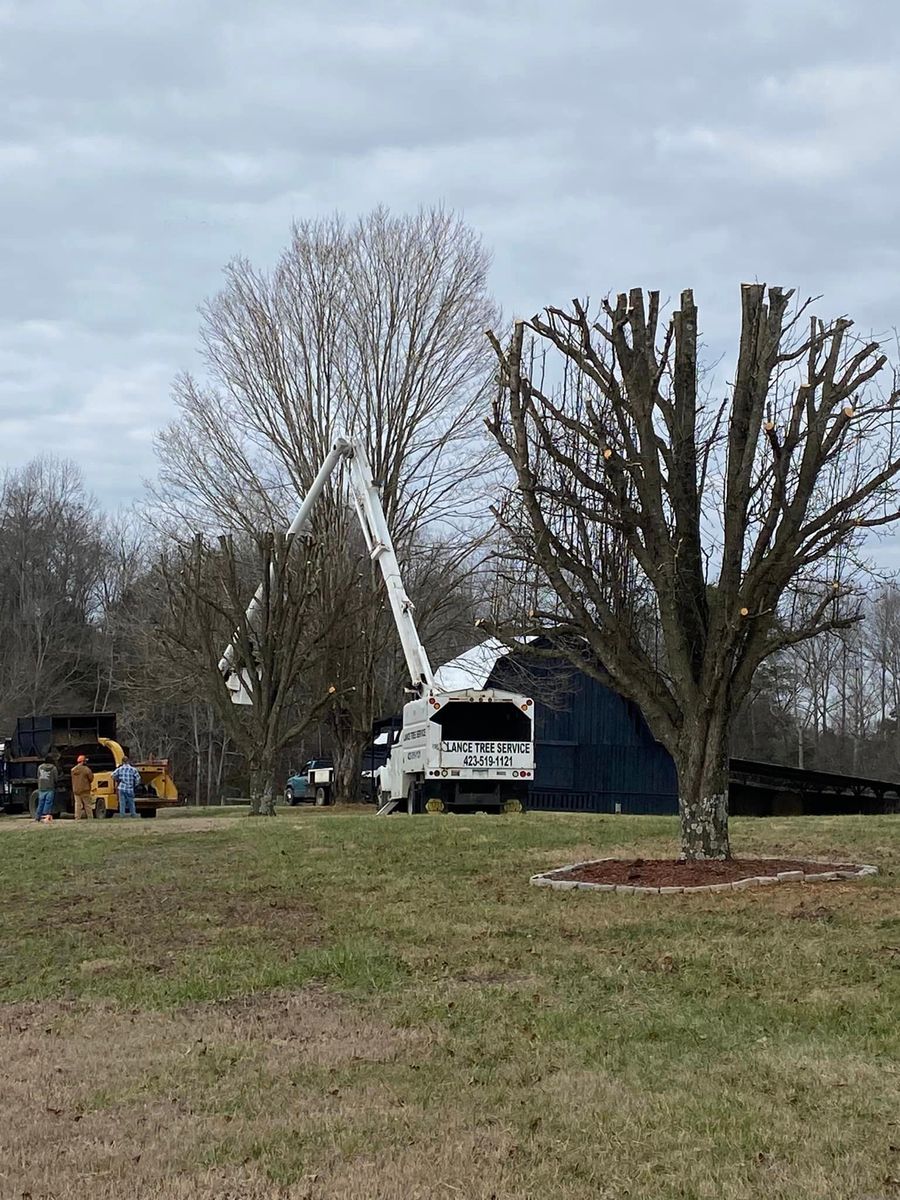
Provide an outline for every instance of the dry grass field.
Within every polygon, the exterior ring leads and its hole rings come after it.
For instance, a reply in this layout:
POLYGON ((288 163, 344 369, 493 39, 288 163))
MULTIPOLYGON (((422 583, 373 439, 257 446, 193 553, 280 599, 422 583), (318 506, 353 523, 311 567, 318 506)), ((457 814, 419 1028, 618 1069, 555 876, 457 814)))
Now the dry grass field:
POLYGON ((710 896, 639 897, 556 892, 527 886, 533 872, 592 856, 673 853, 674 823, 664 819, 537 814, 520 817, 374 818, 374 814, 287 809, 274 821, 180 813, 151 822, 58 823, 48 828, 0 817, 0 1197, 4 1200, 292 1199, 372 1200, 557 1198, 561 1200, 853 1200, 900 1195, 900 820, 849 818, 733 822, 738 853, 799 854, 876 863, 882 872, 872 881, 782 887, 710 896))

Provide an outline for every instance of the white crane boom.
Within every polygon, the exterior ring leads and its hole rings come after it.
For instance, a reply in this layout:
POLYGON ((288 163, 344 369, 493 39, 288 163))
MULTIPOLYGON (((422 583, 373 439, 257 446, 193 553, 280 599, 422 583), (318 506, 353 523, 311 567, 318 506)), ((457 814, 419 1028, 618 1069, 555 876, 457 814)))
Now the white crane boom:
MULTIPOLYGON (((312 512, 328 480, 338 464, 348 451, 350 444, 345 438, 338 438, 323 462, 308 492, 289 527, 286 536, 288 540, 302 532, 308 523, 312 512)), ((245 679, 246 671, 238 673, 232 672, 237 636, 236 631, 218 663, 218 669, 225 676, 226 682, 232 694, 232 703, 249 704, 251 700, 245 679)), ((264 584, 260 583, 246 610, 246 620, 252 629, 264 592, 264 584)))
POLYGON ((346 453, 350 461, 350 477, 352 497, 371 559, 381 570, 387 594, 414 690, 420 694, 433 688, 433 673, 424 647, 419 637, 414 618, 414 605, 404 589, 398 561, 388 527, 379 492, 373 478, 373 472, 361 443, 351 443, 346 453))
MULTIPOLYGON (((398 562, 371 467, 362 444, 338 437, 321 466, 286 535, 289 540, 304 530, 327 481, 342 460, 349 461, 351 494, 370 557, 380 568, 413 687, 420 694, 433 686, 433 674, 414 622, 414 606, 404 588, 398 562)), ((243 674, 233 673, 236 634, 219 660, 218 669, 225 675, 234 703, 251 703, 243 674)), ((251 628, 263 597, 264 585, 260 583, 246 611, 246 619, 251 628)))

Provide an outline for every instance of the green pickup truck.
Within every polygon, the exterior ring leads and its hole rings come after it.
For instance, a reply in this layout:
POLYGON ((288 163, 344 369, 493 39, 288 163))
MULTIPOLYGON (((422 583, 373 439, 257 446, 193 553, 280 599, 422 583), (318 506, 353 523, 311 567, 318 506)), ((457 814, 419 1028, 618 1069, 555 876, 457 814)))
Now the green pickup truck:
POLYGON ((308 761, 301 770, 290 775, 286 783, 284 795, 286 803, 292 806, 305 802, 312 802, 317 806, 324 806, 332 803, 333 764, 331 758, 319 758, 308 761))

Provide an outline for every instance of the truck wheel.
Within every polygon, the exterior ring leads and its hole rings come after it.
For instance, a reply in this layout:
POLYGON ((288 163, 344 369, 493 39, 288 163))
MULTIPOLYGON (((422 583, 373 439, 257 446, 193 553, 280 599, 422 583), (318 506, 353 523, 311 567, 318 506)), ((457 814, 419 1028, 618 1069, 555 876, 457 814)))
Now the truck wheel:
POLYGON ((112 815, 108 809, 104 800, 100 799, 95 801, 94 812, 95 819, 104 819, 108 818, 112 815))
POLYGON ((292 787, 287 786, 285 790, 285 802, 294 807, 298 802, 296 798, 292 787))
POLYGON ((315 806, 320 807, 326 806, 328 803, 328 797, 326 788, 323 786, 318 786, 315 790, 314 800, 315 806))

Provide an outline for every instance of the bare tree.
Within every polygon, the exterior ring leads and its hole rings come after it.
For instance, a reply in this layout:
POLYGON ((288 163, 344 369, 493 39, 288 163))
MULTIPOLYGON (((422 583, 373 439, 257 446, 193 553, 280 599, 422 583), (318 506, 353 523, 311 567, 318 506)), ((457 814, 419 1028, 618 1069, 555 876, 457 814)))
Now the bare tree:
MULTIPOLYGON (((258 530, 284 528, 337 435, 346 433, 364 440, 399 553, 407 561, 429 558, 436 542, 446 550, 443 563, 458 562, 457 576, 479 543, 471 528, 487 487, 488 444, 475 419, 490 381, 491 356, 481 331, 497 317, 486 286, 489 257, 475 234, 457 216, 437 209, 397 218, 380 209, 350 226, 338 218, 298 224, 275 270, 267 275, 238 260, 227 269, 225 290, 204 308, 201 341, 206 365, 205 380, 184 377, 175 385, 180 417, 159 439, 160 472, 155 504, 171 528, 258 530)), ((373 710, 400 700, 381 691, 382 682, 397 679, 395 642, 379 588, 362 549, 342 479, 324 493, 312 521, 311 538, 328 549, 317 595, 327 608, 334 596, 354 595, 359 601, 357 626, 343 629, 334 623, 330 662, 343 683, 343 703, 331 706, 327 717, 335 749, 336 793, 345 799, 355 790, 361 752, 369 737, 373 710)), ((424 597, 420 589, 422 631, 444 606, 436 589, 424 597)))
POLYGON ((871 677, 875 698, 874 745, 867 748, 867 761, 872 749, 878 769, 884 778, 896 777, 900 769, 900 587, 891 584, 873 598, 871 620, 867 623, 869 656, 873 668, 871 677))
POLYGON ((869 649, 875 672, 875 685, 877 689, 879 721, 882 726, 900 713, 900 587, 893 585, 884 588, 873 600, 871 621, 869 625, 869 649))
POLYGON ((689 290, 668 322, 661 323, 659 296, 636 289, 604 304, 595 320, 577 300, 570 311, 550 308, 527 324, 543 355, 525 348, 525 325, 519 322, 506 349, 491 335, 500 366, 500 390, 489 428, 514 471, 514 485, 497 518, 520 554, 539 568, 553 603, 535 609, 518 624, 553 636, 573 654, 591 653, 579 665, 607 679, 641 706, 655 735, 673 755, 679 778, 682 853, 689 858, 728 857, 727 762, 731 721, 761 663, 778 650, 854 624, 860 614, 860 544, 867 531, 896 522, 900 443, 894 433, 898 392, 879 393, 875 384, 887 361, 876 342, 857 339, 845 317, 826 324, 809 315, 809 302, 790 310, 791 292, 755 284, 743 286, 741 339, 734 381, 720 404, 703 398, 698 360, 698 314, 689 290), (663 652, 655 662, 635 615, 649 595, 654 599, 663 652), (792 628, 779 609, 790 591, 807 595, 807 614, 792 628), (551 387, 553 350, 561 356, 561 382, 551 387))
POLYGON ((84 486, 80 471, 73 463, 44 456, 7 475, 0 484, 0 558, 4 564, 0 582, 0 638, 4 647, 0 671, 0 709, 6 721, 19 714, 40 712, 71 704, 88 706, 97 652, 96 619, 101 609, 100 587, 108 544, 105 526, 84 486))
MULTIPOLYGON (((321 677, 318 660, 327 641, 327 626, 323 626, 315 601, 320 557, 313 548, 306 554, 280 534, 264 534, 253 540, 222 536, 213 549, 198 534, 189 547, 177 547, 163 566, 168 606, 158 631, 163 643, 174 648, 182 662, 186 653, 192 661, 201 691, 210 698, 229 736, 250 765, 252 813, 260 815, 275 815, 276 767, 279 751, 296 741, 339 693, 334 684, 318 693, 302 681, 321 677), (232 644, 234 674, 243 679, 252 704, 235 705, 218 664, 227 644, 232 644), (246 614, 257 578, 263 581, 259 607, 253 617, 246 614)), ((337 610, 337 619, 351 615, 337 610)))
POLYGON ((199 646, 196 638, 185 648, 164 633, 173 620, 172 594, 164 585, 177 557, 178 543, 165 545, 151 543, 139 546, 132 543, 122 555, 120 570, 113 570, 102 626, 105 647, 103 685, 108 682, 121 737, 139 757, 154 756, 168 759, 181 794, 201 804, 203 795, 220 797, 221 789, 212 783, 204 766, 212 750, 216 758, 216 777, 227 739, 221 720, 205 695, 205 678, 197 663, 199 646), (129 580, 122 587, 122 574, 129 580), (138 574, 131 577, 137 563, 138 574))

